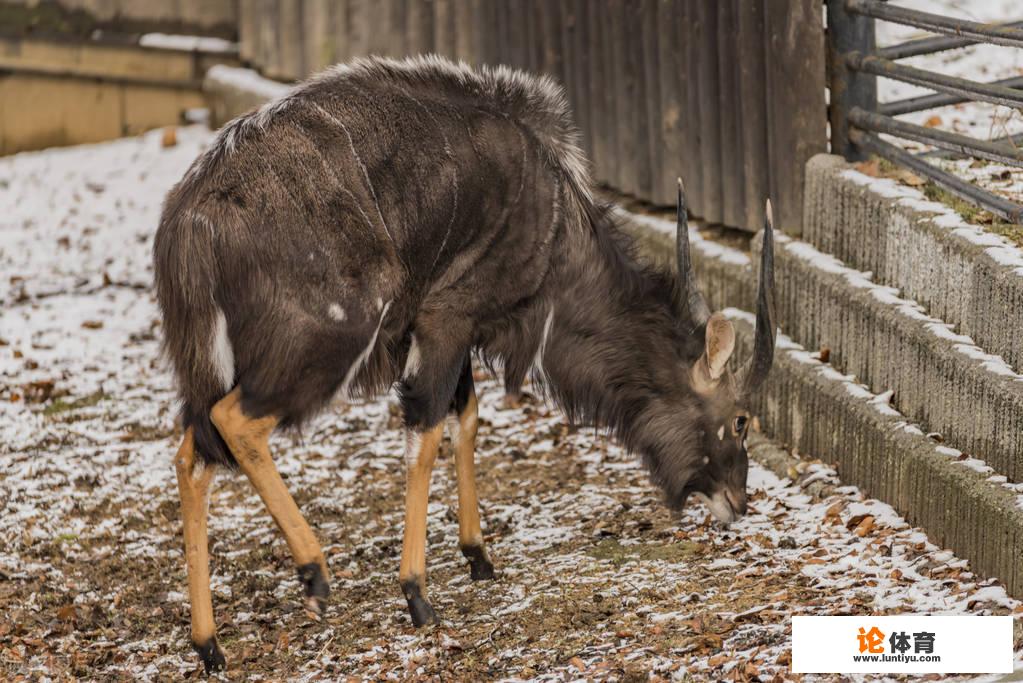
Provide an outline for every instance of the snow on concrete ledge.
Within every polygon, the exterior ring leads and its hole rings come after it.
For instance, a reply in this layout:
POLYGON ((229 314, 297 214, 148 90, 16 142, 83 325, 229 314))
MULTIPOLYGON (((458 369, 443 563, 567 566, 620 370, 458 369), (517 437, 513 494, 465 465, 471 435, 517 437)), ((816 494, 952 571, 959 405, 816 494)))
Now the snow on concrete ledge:
POLYGON ((778 234, 775 254, 776 312, 779 324, 791 335, 812 348, 828 348, 834 364, 855 375, 878 392, 894 390, 894 402, 902 412, 941 434, 958 448, 986 459, 997 471, 1019 482, 1023 477, 1023 376, 1001 357, 978 346, 970 336, 957 333, 945 322, 930 315, 918 302, 900 296, 899 290, 873 283, 871 273, 857 271, 808 244, 778 234))
POLYGON ((877 283, 900 288, 906 295, 927 307, 931 314, 953 325, 989 351, 998 354, 1019 369, 1023 363, 1023 277, 1023 250, 1002 237, 965 222, 959 214, 943 204, 930 201, 919 191, 894 181, 866 176, 837 156, 819 155, 808 161, 803 239, 856 268, 874 272, 877 283))
MULTIPOLYGON (((1023 498, 1020 485, 1010 484, 995 474, 987 464, 940 443, 889 404, 887 393, 877 394, 820 360, 820 356, 779 334, 773 368, 763 390, 753 400, 753 407, 770 435, 802 453, 826 454, 836 465, 843 482, 859 486, 870 495, 889 502, 912 523, 919 525, 989 575, 999 576, 1017 594, 1023 587, 1019 559, 1023 554, 1023 498)), ((735 326, 737 334, 736 354, 742 357, 751 352, 755 318, 750 312, 728 308, 724 312, 735 326)))

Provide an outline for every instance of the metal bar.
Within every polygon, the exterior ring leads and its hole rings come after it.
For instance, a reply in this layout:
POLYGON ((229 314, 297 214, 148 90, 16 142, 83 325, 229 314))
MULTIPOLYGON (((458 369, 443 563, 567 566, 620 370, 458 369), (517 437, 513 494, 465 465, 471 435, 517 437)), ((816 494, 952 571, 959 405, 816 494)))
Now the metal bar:
MULTIPOLYGON (((941 94, 933 94, 879 104, 878 109, 880 113, 891 116, 895 116, 912 112, 952 105, 970 101, 970 99, 959 95, 941 94)), ((1018 76, 991 82, 984 85, 994 85, 1017 89, 1023 88, 1023 76, 1018 76)))
POLYGON ((859 53, 846 54, 846 62, 849 68, 861 72, 914 84, 973 100, 978 100, 1015 108, 1023 108, 1023 91, 992 84, 984 84, 900 64, 873 56, 864 56, 859 53))
POLYGON ((864 110, 858 107, 849 112, 849 119, 852 124, 865 130, 894 135, 899 137, 929 144, 953 151, 969 154, 992 161, 1023 167, 1023 150, 1017 150, 991 142, 976 139, 937 129, 928 128, 864 110))
MULTIPOLYGON (((925 158, 950 159, 959 159, 972 157, 972 154, 967 153, 965 154, 950 150, 942 149, 935 149, 916 155, 925 158)), ((1010 146, 1014 148, 1019 147, 1023 147, 1023 133, 999 137, 991 140, 992 143, 1010 146)))
POLYGON ((875 47, 874 23, 872 19, 847 12, 843 0, 827 0, 827 46, 828 84, 830 92, 829 119, 831 134, 831 148, 833 153, 841 155, 850 161, 859 161, 866 158, 849 139, 848 111, 857 106, 867 110, 875 110, 877 106, 877 87, 876 78, 851 69, 844 56, 851 53, 871 54, 875 47))
POLYGON ((1013 224, 1023 223, 1023 206, 1012 202, 987 191, 940 169, 873 134, 854 128, 849 132, 853 142, 863 150, 881 156, 898 165, 905 167, 922 176, 926 177, 939 186, 958 197, 990 212, 1013 224))
MULTIPOLYGON (((931 54, 970 46, 982 41, 970 38, 951 36, 935 36, 913 40, 879 49, 875 54, 880 57, 893 60, 901 59, 924 54, 931 54)), ((1023 28, 1023 21, 1004 24, 1002 26, 1014 28, 1023 28)))
POLYGON ((986 24, 919 11, 891 5, 875 0, 845 0, 845 11, 887 21, 916 27, 936 33, 960 37, 972 38, 980 42, 996 44, 1010 47, 1023 48, 1023 30, 999 24, 986 24))

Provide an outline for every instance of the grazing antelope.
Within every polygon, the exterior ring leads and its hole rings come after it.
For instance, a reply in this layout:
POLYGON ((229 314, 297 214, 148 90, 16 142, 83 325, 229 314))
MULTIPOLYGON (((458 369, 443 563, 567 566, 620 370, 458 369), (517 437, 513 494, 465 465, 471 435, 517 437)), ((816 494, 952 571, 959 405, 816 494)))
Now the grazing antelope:
POLYGON ((474 351, 503 362, 513 380, 532 366, 535 379, 572 418, 605 426, 643 460, 671 506, 679 509, 691 494, 702 496, 715 516, 728 522, 745 513, 747 398, 765 379, 774 351, 771 227, 765 229, 754 354, 743 375, 727 369, 735 332, 723 315, 711 315, 693 280, 681 183, 678 214, 678 278, 637 265, 606 207, 596 202, 563 95, 551 80, 503 68, 474 70, 433 56, 399 61, 371 58, 331 69, 295 88, 288 96, 227 124, 167 197, 155 243, 156 287, 164 319, 164 343, 180 387, 185 435, 176 457, 188 571, 192 641, 209 672, 225 665, 216 640, 209 582, 206 519, 212 477, 218 468, 240 469, 253 484, 289 544, 311 611, 320 612, 329 593, 327 564, 318 542, 277 473, 267 442, 274 429, 300 423, 337 396, 375 392, 397 383, 405 419, 407 483, 405 523, 399 581, 416 627, 438 618, 427 600, 425 551, 428 486, 446 420, 451 428, 458 488, 459 542, 474 580, 495 576, 483 542, 474 479, 477 405, 469 356, 474 351))

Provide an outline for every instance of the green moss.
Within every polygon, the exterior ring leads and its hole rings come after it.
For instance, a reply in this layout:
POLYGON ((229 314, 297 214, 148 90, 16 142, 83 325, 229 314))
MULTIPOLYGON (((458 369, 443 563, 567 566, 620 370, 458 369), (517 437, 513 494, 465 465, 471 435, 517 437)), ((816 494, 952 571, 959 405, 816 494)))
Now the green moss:
MULTIPOLYGON (((966 222, 983 226, 989 231, 1004 237, 1023 248, 1023 225, 1006 223, 1001 218, 962 199, 928 180, 920 189, 929 200, 945 204, 961 215, 966 222)), ((905 173, 904 169, 881 157, 875 157, 880 176, 899 179, 900 174, 905 173)))
POLYGON ((993 232, 1004 237, 1013 242, 1018 246, 1023 247, 1023 225, 1018 224, 998 223, 990 225, 989 229, 993 232))
POLYGON ((103 391, 98 391, 83 397, 68 401, 61 398, 56 399, 50 402, 43 411, 43 415, 52 416, 79 409, 93 406, 106 399, 107 397, 103 391))

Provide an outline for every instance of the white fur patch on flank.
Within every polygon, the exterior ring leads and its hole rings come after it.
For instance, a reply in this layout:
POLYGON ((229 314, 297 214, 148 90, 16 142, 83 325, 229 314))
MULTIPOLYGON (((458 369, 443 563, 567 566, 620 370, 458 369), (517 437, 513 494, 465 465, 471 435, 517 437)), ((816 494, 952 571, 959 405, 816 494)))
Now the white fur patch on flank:
POLYGON ((338 303, 331 303, 328 308, 328 314, 331 319, 342 323, 347 317, 343 308, 338 303))
POLYGON ((233 351, 228 334, 228 327, 224 312, 218 306, 215 317, 213 333, 211 343, 211 357, 216 375, 221 382, 222 387, 225 392, 230 390, 234 383, 235 361, 233 351))
POLYGON ((374 348, 381 328, 390 306, 392 302, 388 301, 383 307, 380 319, 376 328, 366 348, 362 351, 349 368, 339 391, 340 396, 346 399, 350 397, 350 386, 359 371, 363 368, 374 348))
POLYGON ((535 356, 533 364, 537 370, 542 370, 542 363, 545 350, 553 320, 554 310, 553 306, 552 306, 545 321, 542 337, 535 356))
POLYGON ((411 342, 402 377, 406 379, 418 374, 421 367, 422 359, 420 349, 417 339, 414 334, 411 337, 411 342))
POLYGON ((405 459, 406 465, 409 469, 417 465, 421 448, 422 437, 420 433, 408 428, 406 432, 405 459))

